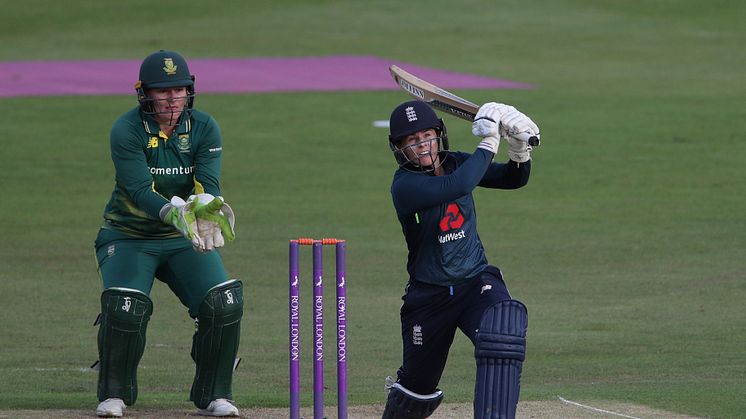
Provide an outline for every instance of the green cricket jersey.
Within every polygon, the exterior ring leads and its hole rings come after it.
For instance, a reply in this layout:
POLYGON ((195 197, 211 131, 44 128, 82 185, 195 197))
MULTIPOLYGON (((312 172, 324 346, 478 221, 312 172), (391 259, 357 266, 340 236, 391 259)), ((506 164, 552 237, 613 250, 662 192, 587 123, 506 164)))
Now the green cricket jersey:
POLYGON ((159 216, 159 211, 174 195, 185 199, 191 194, 205 193, 220 196, 220 178, 222 147, 222 137, 218 124, 210 115, 194 109, 185 111, 170 137, 166 137, 152 117, 141 113, 138 106, 123 115, 114 123, 110 135, 111 156, 115 167, 115 187, 104 212, 104 222, 101 228, 140 238, 163 238, 182 237, 173 226, 163 223, 159 216))

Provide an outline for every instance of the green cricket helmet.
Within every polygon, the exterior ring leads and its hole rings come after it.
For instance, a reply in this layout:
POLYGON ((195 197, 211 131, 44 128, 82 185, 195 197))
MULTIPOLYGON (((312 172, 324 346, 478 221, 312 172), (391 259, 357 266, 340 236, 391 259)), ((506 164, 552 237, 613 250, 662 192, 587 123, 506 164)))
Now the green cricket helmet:
POLYGON ((192 109, 194 101, 194 82, 195 78, 190 72, 186 61, 181 54, 172 51, 160 50, 151 54, 144 59, 140 67, 139 76, 139 81, 134 85, 137 92, 138 100, 143 111, 148 114, 154 114, 153 100, 147 94, 148 89, 170 88, 177 87, 186 87, 188 96, 187 108, 192 109))

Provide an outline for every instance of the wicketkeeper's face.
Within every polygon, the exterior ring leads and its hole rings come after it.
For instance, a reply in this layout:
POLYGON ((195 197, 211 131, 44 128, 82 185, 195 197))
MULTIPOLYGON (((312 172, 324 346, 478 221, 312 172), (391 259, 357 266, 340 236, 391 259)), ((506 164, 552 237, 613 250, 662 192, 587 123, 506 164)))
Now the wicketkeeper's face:
POLYGON ((175 87, 173 88, 166 88, 150 89, 147 93, 149 98, 153 100, 153 109, 155 113, 155 118, 162 123, 169 123, 178 119, 186 106, 188 98, 187 87, 175 87))
POLYGON ((435 166, 438 159, 438 136, 435 129, 426 129, 409 135, 402 140, 398 145, 401 150, 403 150, 409 160, 414 163, 422 167, 435 166))

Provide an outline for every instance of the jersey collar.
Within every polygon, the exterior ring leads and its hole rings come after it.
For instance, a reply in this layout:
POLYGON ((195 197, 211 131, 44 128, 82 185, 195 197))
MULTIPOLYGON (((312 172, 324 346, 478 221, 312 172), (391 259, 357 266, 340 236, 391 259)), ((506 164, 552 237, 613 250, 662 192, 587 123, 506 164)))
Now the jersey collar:
MULTIPOLYGON (((185 134, 190 132, 192 127, 191 110, 185 110, 181 115, 179 124, 175 127, 174 132, 176 134, 185 134)), ((152 116, 141 113, 141 118, 145 131, 150 135, 157 135, 160 131, 160 126, 156 120, 152 116)))

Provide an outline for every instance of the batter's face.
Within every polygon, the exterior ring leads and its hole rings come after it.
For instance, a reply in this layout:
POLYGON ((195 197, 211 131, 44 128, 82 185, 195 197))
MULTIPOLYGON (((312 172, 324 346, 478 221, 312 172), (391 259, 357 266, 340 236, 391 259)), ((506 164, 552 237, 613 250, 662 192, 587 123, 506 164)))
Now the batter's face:
POLYGON ((399 149, 403 150, 408 159, 412 162, 422 167, 438 166, 438 136, 435 129, 426 129, 409 135, 402 140, 398 145, 399 149))
POLYGON ((161 125, 175 125, 186 106, 188 98, 187 87, 174 87, 172 88, 166 88, 152 89, 148 91, 148 95, 153 101, 153 105, 155 114, 154 117, 161 125))

